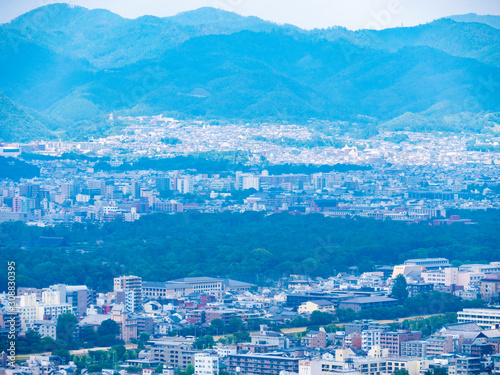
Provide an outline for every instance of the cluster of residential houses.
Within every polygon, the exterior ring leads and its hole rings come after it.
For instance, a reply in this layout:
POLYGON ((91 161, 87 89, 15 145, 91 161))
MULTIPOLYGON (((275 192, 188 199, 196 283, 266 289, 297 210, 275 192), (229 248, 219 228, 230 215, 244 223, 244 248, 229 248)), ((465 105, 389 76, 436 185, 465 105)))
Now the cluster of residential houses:
MULTIPOLYGON (((129 275, 115 278, 113 292, 97 293, 85 286, 55 285, 43 289, 19 288, 16 299, 16 323, 20 336, 31 330, 56 339, 56 317, 67 312, 75 314, 79 321, 74 337, 85 327, 96 329, 106 320, 112 319, 121 327, 120 338, 127 342, 135 342, 143 331, 152 337, 138 358, 126 361, 123 366, 138 366, 144 369, 144 375, 151 375, 160 364, 164 364, 164 375, 193 365, 198 375, 216 375, 223 370, 233 374, 277 375, 289 374, 310 375, 353 374, 379 375, 405 369, 411 375, 421 374, 434 366, 445 367, 451 375, 478 375, 484 372, 500 375, 500 310, 492 308, 480 309, 465 309, 458 313, 458 323, 446 325, 425 338, 420 331, 396 330, 386 322, 368 320, 347 322, 342 329, 332 333, 322 328, 301 333, 271 330, 270 326, 283 326, 300 316, 308 318, 314 311, 334 313, 338 308, 359 311, 376 307, 389 307, 397 305, 398 301, 388 296, 395 276, 405 275, 411 295, 437 290, 456 294, 465 298, 483 298, 489 303, 499 302, 500 262, 452 267, 449 260, 442 258, 408 259, 404 264, 358 275, 354 267, 351 274, 342 274, 326 279, 309 279, 304 276, 278 280, 274 287, 260 287, 240 281, 207 277, 191 277, 160 282, 143 281, 141 277, 129 275), (219 342, 211 349, 194 349, 195 336, 184 337, 172 334, 191 327, 206 328, 217 318, 228 324, 234 318, 240 318, 245 324, 253 319, 261 319, 260 331, 251 333, 249 342, 226 344, 219 342)), ((16 369, 5 369, 7 375, 22 373, 37 374, 56 372, 66 375, 75 371, 74 364, 58 364, 58 357, 34 356, 16 369)), ((4 309, 0 316, 0 334, 8 334, 7 319, 8 294, 0 296, 4 309)))

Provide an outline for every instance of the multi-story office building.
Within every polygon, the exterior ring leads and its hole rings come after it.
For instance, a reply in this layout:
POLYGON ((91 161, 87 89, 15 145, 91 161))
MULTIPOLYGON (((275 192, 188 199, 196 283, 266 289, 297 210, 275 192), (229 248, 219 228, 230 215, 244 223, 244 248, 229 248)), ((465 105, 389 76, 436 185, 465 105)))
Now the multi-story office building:
POLYGON ((152 349, 153 359, 165 364, 170 364, 175 368, 180 368, 185 369, 188 364, 193 364, 195 352, 193 349, 192 342, 185 340, 177 340, 173 338, 168 340, 154 340, 150 342, 152 349))
POLYGON ((454 343, 455 338, 451 335, 441 334, 436 334, 425 340, 427 341, 426 350, 426 355, 431 357, 453 352, 456 345, 454 343))
POLYGON ((479 375, 481 372, 481 357, 458 357, 453 361, 455 364, 449 367, 454 367, 454 371, 455 375, 479 375))
POLYGON ((412 331, 400 330, 396 332, 392 332, 386 331, 381 333, 380 338, 380 347, 383 349, 388 349, 389 356, 401 356, 401 343, 408 341, 420 340, 422 337, 422 333, 419 331, 412 331))
POLYGON ((191 177, 185 177, 187 178, 182 178, 177 180, 177 190, 182 194, 190 194, 194 192, 194 183, 191 177))
POLYGON ((443 285, 448 286, 455 285, 464 286, 464 287, 472 285, 479 283, 481 279, 485 277, 485 272, 464 271, 460 271, 460 269, 455 267, 450 267, 444 269, 427 271, 422 273, 421 277, 426 283, 443 285))
POLYGON ((67 303, 71 305, 75 315, 84 315, 89 307, 96 304, 96 294, 94 290, 90 290, 87 286, 83 285, 74 285, 56 284, 49 287, 48 291, 55 292, 59 294, 59 301, 67 303))
POLYGON ((421 340, 416 340, 414 341, 410 341, 402 342, 401 345, 401 356, 406 357, 422 358, 426 356, 427 351, 427 341, 421 340))
POLYGON ((459 269, 460 272, 469 272, 496 273, 500 273, 500 262, 491 262, 488 264, 465 264, 460 266, 459 269))
MULTIPOLYGON (((54 286, 49 289, 42 292, 42 297, 40 300, 35 293, 26 294, 16 297, 16 308, 20 315, 22 331, 33 330, 35 321, 56 319, 61 314, 69 312, 73 312, 73 306, 69 303, 66 302, 66 296, 64 288, 60 290, 54 286)), ((58 285, 57 287, 65 287, 65 285, 58 285)))
POLYGON ((383 331, 388 330, 390 326, 371 320, 359 320, 344 324, 345 330, 346 335, 353 333, 361 334, 365 330, 377 330, 379 329, 383 331))

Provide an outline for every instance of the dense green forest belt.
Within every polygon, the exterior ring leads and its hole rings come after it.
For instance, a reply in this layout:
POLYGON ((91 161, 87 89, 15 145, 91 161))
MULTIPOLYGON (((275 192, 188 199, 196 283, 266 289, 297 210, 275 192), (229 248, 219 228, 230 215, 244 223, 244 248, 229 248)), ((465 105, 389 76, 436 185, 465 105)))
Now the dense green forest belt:
POLYGON ((12 157, 4 157, 0 156, 0 179, 11 179, 17 181, 21 178, 30 178, 39 177, 40 173, 40 169, 38 167, 12 157))
MULTIPOLYGON (((299 216, 285 214, 265 215, 257 212, 212 214, 184 213, 171 215, 161 214, 145 216, 133 224, 119 221, 103 224, 80 224, 62 225, 50 228, 31 227, 19 222, 1 223, 0 228, 0 263, 5 264, 9 259, 17 262, 17 286, 45 287, 54 283, 84 284, 102 291, 112 288, 112 278, 123 273, 131 273, 152 281, 163 281, 184 276, 225 276, 261 284, 267 279, 293 274, 307 274, 311 276, 329 276, 355 265, 361 272, 372 270, 375 265, 397 264, 409 258, 430 257, 444 257, 460 262, 488 262, 500 259, 500 210, 462 211, 453 212, 475 221, 475 225, 456 224, 434 227, 425 222, 417 224, 359 218, 348 219, 328 218, 318 214, 299 216), (38 244, 40 237, 64 237, 64 246, 40 248, 38 244)), ((0 268, 0 290, 6 290, 7 266, 0 268)))
POLYGON ((161 171, 184 170, 195 170, 199 173, 212 173, 216 172, 226 174, 231 171, 244 171, 267 170, 271 174, 279 174, 302 173, 307 174, 323 172, 328 173, 333 171, 344 172, 354 170, 368 170, 372 167, 352 164, 319 165, 299 164, 285 164, 269 165, 265 159, 262 160, 263 163, 259 165, 249 165, 245 164, 248 160, 248 154, 244 152, 200 152, 191 154, 184 156, 178 156, 171 158, 164 158, 154 159, 145 157, 130 163, 127 162, 119 166, 112 166, 105 161, 100 161, 95 164, 94 169, 100 171, 115 171, 119 172, 135 170, 149 170, 149 169, 161 171))

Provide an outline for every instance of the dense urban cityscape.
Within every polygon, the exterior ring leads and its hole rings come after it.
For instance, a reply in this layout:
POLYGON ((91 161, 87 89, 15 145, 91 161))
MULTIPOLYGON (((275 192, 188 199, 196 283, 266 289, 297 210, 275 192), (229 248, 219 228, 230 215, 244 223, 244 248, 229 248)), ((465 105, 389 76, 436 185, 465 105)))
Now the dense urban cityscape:
MULTIPOLYGON (((97 292, 85 285, 57 284, 43 288, 17 287, 15 322, 27 360, 18 370, 23 373, 72 372, 142 371, 142 375, 161 374, 278 374, 316 375, 330 373, 380 374, 389 372, 414 375, 427 371, 446 371, 450 374, 500 373, 500 313, 486 305, 500 301, 500 263, 454 265, 446 258, 407 259, 402 265, 383 265, 361 274, 356 266, 326 278, 312 278, 306 275, 290 275, 268 281, 266 286, 229 279, 206 277, 188 277, 167 281, 147 281, 138 276, 115 277, 113 290, 97 292), (72 356, 82 348, 90 348, 81 356, 72 356), (115 329, 115 337, 100 332, 115 329), (53 350, 51 355, 29 352, 53 350), (72 331, 62 340, 62 329, 72 331), (70 315, 76 318, 71 324, 65 322, 70 315), (402 282, 403 293, 395 291, 402 282)), ((409 133, 383 133, 367 140, 338 137, 334 141, 345 146, 299 145, 316 137, 315 132, 299 126, 265 126, 229 125, 222 128, 202 123, 188 123, 157 117, 136 119, 118 135, 82 142, 34 142, 26 144, 4 144, 1 152, 14 160, 25 160, 40 169, 38 177, 2 181, 0 217, 5 223, 16 219, 41 228, 73 223, 136 221, 146 214, 195 212, 206 213, 260 211, 269 215, 287 212, 294 215, 319 214, 328 217, 353 218, 359 217, 415 223, 479 225, 468 218, 446 213, 450 210, 495 210, 499 208, 499 154, 466 149, 470 135, 425 135, 409 133), (169 164, 134 169, 140 158, 173 161, 195 155, 191 163, 220 156, 234 158, 219 173, 202 173, 194 168, 168 170, 169 164), (325 157, 332 166, 325 169, 325 157), (283 143, 298 142, 298 147, 283 143)), ((39 237, 38 246, 63 246, 63 237, 39 237)), ((5 312, 0 323, 7 334, 10 315, 5 312)), ((497 146, 498 138, 485 136, 483 142, 497 146)), ((2 294, 2 304, 9 305, 9 293, 2 294)), ((4 367, 9 360, 5 351, 2 358, 4 367)))
POLYGON ((496 0, 376 0, 182 0, 30 1, 0 1, 0 345, 0 375, 500 375, 500 9, 496 0))
MULTIPOLYGON (((485 308, 486 304, 500 301, 500 262, 485 264, 467 264, 456 268, 445 258, 410 259, 395 267, 385 266, 374 272, 339 274, 323 280, 291 275, 276 282, 274 286, 263 288, 240 281, 207 277, 190 277, 162 282, 145 281, 136 276, 115 277, 113 290, 100 294, 84 285, 57 284, 42 289, 19 287, 16 296, 17 313, 15 317, 17 330, 26 336, 22 350, 46 350, 52 345, 58 349, 51 354, 26 355, 27 361, 18 371, 30 373, 49 371, 69 372, 80 371, 88 365, 88 372, 125 370, 167 374, 192 369, 199 374, 248 372, 262 374, 279 372, 304 374, 329 373, 349 373, 376 374, 398 370, 411 375, 445 368, 449 373, 465 374, 496 373, 500 356, 499 310, 485 308), (399 305, 414 307, 409 315, 418 314, 417 318, 391 320, 387 312, 399 305), (78 349, 82 344, 87 356, 67 362, 72 356, 67 349, 78 349), (421 302, 423 294, 435 298, 430 305, 421 302), (468 308, 456 309, 466 305, 457 301, 469 301, 468 308), (111 349, 93 347, 112 344, 111 349), (69 336, 60 335, 64 328, 69 336), (369 319, 378 315, 378 320, 369 319)), ((3 312, 0 321, 4 327, 11 316, 3 312)), ((4 367, 9 357, 4 352, 0 358, 4 367)), ((7 303, 8 295, 4 293, 0 302, 7 303)))
MULTIPOLYGON (((288 212, 296 214, 319 213, 329 216, 359 216, 408 221, 435 219, 435 224, 450 223, 450 217, 445 214, 450 209, 478 209, 499 208, 500 159, 497 153, 468 150, 466 145, 473 137, 465 135, 426 135, 411 133, 388 133, 366 140, 337 137, 336 141, 347 146, 305 147, 299 143, 319 136, 303 126, 212 126, 201 123, 189 124, 160 117, 134 119, 141 124, 127 127, 118 135, 85 142, 39 142, 27 144, 3 144, 2 154, 29 160, 41 170, 39 176, 16 182, 6 180, 2 182, 0 220, 22 220, 37 225, 50 225, 63 222, 137 220, 141 215, 157 212, 180 212, 191 210, 203 212, 244 211, 288 212), (191 155, 204 159, 211 153, 238 160, 240 164, 229 163, 226 169, 210 173, 188 168, 174 170, 175 166, 151 164, 148 170, 130 165, 140 157, 170 159, 191 155), (286 140, 298 142, 296 147, 273 142, 286 140)), ((482 142, 497 146, 499 137, 489 136, 482 142)), ((451 221, 461 220, 454 216, 451 221)))

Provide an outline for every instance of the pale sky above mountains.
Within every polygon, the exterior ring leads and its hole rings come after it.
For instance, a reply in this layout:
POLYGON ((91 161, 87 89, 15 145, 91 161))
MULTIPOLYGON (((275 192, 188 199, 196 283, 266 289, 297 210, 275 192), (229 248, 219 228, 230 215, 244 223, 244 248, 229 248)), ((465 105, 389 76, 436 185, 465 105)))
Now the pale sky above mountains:
MULTIPOLYGON (((494 0, 69 0, 65 2, 75 5, 79 5, 90 9, 101 8, 107 9, 124 17, 135 18, 144 15, 151 15, 164 17, 206 6, 218 8, 248 16, 252 15, 267 20, 279 23, 288 23, 307 29, 335 26, 343 26, 350 29, 359 29, 363 28, 380 29, 389 27, 410 26, 426 23, 438 18, 453 15, 470 13, 496 15, 500 15, 500 0, 494 0)), ((45 5, 62 1, 42 0, 0 0, 0 23, 4 23, 28 11, 45 5)))

